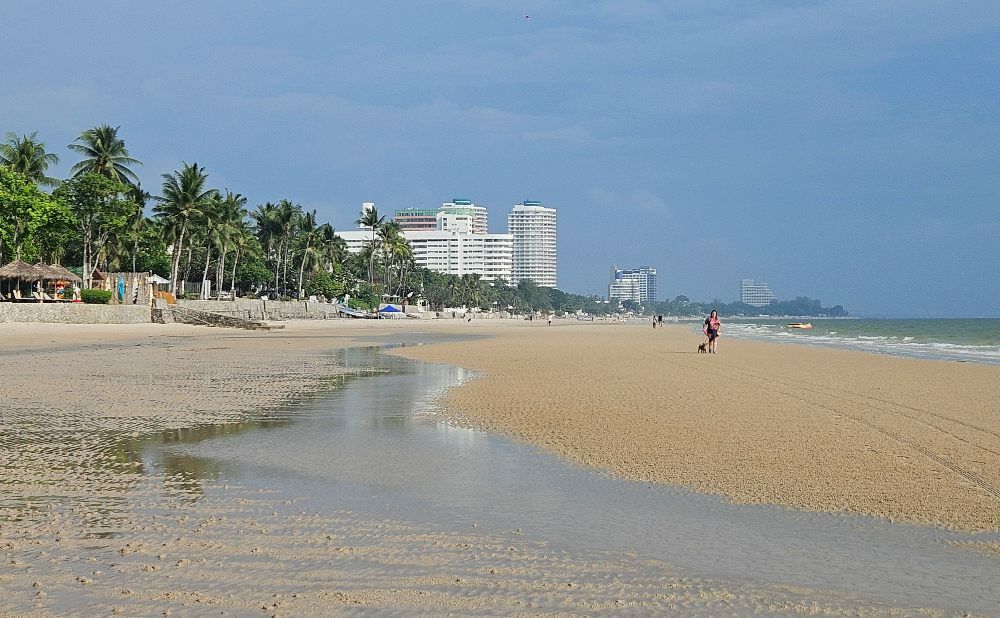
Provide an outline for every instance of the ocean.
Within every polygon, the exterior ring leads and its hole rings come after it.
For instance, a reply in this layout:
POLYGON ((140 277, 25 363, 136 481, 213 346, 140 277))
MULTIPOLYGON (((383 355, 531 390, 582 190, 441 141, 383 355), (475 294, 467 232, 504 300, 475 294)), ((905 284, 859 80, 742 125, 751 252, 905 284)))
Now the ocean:
POLYGON ((772 341, 854 349, 890 355, 991 364, 1000 364, 1000 318, 954 319, 950 318, 934 319, 767 319, 729 318, 723 320, 723 335, 738 338, 748 338, 772 341), (811 330, 790 329, 786 323, 798 321, 809 322, 814 326, 811 330))

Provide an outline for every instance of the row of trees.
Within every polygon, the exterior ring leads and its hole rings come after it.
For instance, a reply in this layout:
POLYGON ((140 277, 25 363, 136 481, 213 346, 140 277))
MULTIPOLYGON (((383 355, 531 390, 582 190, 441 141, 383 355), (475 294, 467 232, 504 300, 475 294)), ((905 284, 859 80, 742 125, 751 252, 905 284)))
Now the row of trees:
POLYGON ((145 192, 134 169, 142 163, 130 155, 117 127, 102 125, 83 132, 68 148, 82 157, 71 169, 69 179, 61 180, 49 176, 48 169, 60 161, 34 133, 23 135, 8 134, 0 149, 0 260, 20 259, 80 265, 85 287, 91 286, 94 270, 125 269, 150 271, 169 278, 171 291, 182 293, 188 281, 213 281, 220 294, 227 286, 231 293, 270 286, 274 295, 302 295, 316 273, 326 273, 324 292, 338 291, 329 276, 343 260, 346 249, 330 224, 317 222, 317 212, 307 212, 289 200, 263 204, 248 213, 246 197, 234 192, 210 187, 206 170, 196 163, 183 163, 181 169, 164 175, 159 196, 145 192))
MULTIPOLYGON (((49 168, 60 161, 34 133, 23 135, 8 134, 0 147, 0 258, 79 265, 87 288, 95 270, 150 271, 169 279, 171 291, 182 295, 191 281, 211 281, 219 294, 265 293, 275 298, 318 294, 329 298, 349 294, 355 307, 372 308, 382 301, 424 297, 433 309, 462 306, 484 310, 582 312, 600 315, 618 310, 617 303, 540 287, 528 279, 511 288, 505 281, 485 282, 476 275, 453 276, 416 266, 410 246, 395 221, 388 221, 373 207, 363 210, 357 222, 371 230, 371 237, 359 254, 350 255, 331 225, 317 220, 317 215, 286 199, 247 210, 247 198, 236 192, 211 187, 207 171, 196 163, 183 163, 180 169, 163 175, 158 196, 144 190, 134 169, 142 163, 131 155, 116 126, 102 125, 83 131, 68 149, 80 157, 64 181, 50 176, 49 168)), ((683 296, 639 307, 627 302, 624 309, 651 314, 682 315, 703 314, 715 307, 724 315, 847 315, 841 306, 825 308, 816 300, 801 298, 760 308, 739 304, 693 303, 683 296)))

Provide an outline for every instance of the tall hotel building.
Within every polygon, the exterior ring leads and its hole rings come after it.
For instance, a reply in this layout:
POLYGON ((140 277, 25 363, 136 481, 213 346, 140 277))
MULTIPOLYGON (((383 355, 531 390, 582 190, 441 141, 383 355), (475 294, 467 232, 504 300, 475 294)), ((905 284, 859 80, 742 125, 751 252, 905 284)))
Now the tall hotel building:
POLYGON ((513 240, 513 267, 511 285, 517 285, 521 280, 530 279, 540 286, 556 288, 557 282, 556 209, 544 207, 539 201, 525 201, 514 206, 508 217, 508 230, 513 240))
POLYGON ((740 286, 740 301, 745 304, 758 307, 762 307, 767 305, 775 299, 775 296, 770 289, 767 283, 763 282, 756 282, 751 279, 742 279, 740 286))
POLYGON ((640 304, 657 300, 657 274, 655 268, 647 267, 642 267, 630 269, 622 269, 612 266, 608 295, 609 299, 630 300, 640 304))
MULTIPOLYGON (((478 274, 485 282, 498 279, 511 280, 512 268, 513 240, 511 234, 489 234, 485 232, 487 224, 485 208, 456 200, 437 209, 420 210, 416 209, 396 210, 395 220, 400 223, 401 233, 410 244, 416 265, 438 272, 457 275, 478 274)), ((371 230, 335 232, 338 236, 344 239, 349 252, 356 253, 361 251, 371 239, 371 230)))

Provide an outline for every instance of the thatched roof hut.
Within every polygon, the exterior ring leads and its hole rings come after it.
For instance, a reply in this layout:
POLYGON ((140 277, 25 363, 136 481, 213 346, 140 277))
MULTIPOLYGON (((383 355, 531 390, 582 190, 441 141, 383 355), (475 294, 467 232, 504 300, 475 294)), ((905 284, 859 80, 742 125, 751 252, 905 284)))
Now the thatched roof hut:
POLYGON ((56 280, 64 281, 79 282, 83 280, 80 277, 71 271, 60 265, 56 264, 52 264, 47 267, 55 276, 56 280))
POLYGON ((48 278, 49 273, 47 269, 43 270, 37 267, 19 260, 15 260, 0 268, 0 278, 9 279, 18 279, 26 281, 35 281, 48 278))

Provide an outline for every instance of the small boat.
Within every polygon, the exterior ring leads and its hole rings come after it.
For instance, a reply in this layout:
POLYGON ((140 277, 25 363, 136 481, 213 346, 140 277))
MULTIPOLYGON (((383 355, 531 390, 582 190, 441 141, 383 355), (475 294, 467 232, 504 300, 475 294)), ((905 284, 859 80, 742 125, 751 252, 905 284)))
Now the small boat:
POLYGON ((812 329, 813 327, 811 323, 807 322, 804 323, 800 322, 796 322, 794 323, 787 323, 787 327, 791 328, 800 329, 812 329))

